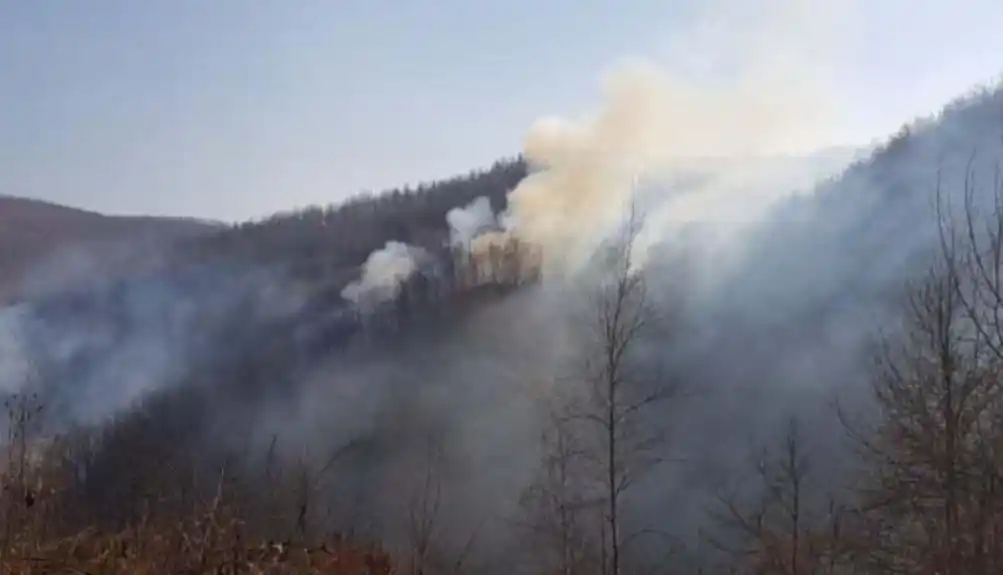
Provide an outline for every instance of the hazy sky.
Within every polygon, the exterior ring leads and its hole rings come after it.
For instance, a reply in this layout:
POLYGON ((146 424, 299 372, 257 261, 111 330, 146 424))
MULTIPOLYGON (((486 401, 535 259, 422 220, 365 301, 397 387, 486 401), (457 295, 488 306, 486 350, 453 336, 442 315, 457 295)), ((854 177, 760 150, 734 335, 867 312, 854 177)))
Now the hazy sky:
MULTIPOLYGON (((308 204, 336 201, 356 192, 452 175, 518 152, 526 129, 540 114, 585 112, 598 102, 598 75, 623 56, 645 56, 673 68, 727 74, 727 57, 741 59, 741 43, 724 48, 721 39, 759 10, 756 1, 738 2, 745 14, 706 0, 363 0, 0 0, 0 194, 30 196, 108 212, 187 215, 234 220, 308 204)), ((818 144, 865 143, 896 129, 904 121, 933 110, 974 84, 994 79, 1003 69, 1003 3, 998 0, 863 0, 840 19, 825 20, 831 0, 770 0, 804 4, 832 38, 819 59, 838 103, 838 119, 818 131, 818 144)), ((813 54, 794 42, 782 49, 813 54)))

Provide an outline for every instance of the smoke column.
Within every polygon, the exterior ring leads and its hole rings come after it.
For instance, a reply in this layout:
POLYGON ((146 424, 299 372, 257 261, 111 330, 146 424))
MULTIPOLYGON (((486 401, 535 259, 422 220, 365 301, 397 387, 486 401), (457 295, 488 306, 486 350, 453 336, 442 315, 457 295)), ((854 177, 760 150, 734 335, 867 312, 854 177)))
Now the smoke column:
POLYGON ((378 303, 389 300, 396 296, 402 283, 418 269, 418 260, 424 253, 422 249, 397 241, 388 241, 383 249, 371 253, 363 265, 361 278, 347 285, 342 292, 342 297, 356 304, 371 303, 378 303))
MULTIPOLYGON (((711 46, 728 51, 737 62, 715 62, 711 68, 736 70, 725 78, 691 78, 676 66, 669 70, 650 60, 628 59, 613 67, 602 77, 602 104, 597 114, 578 120, 556 117, 543 118, 531 126, 524 142, 524 157, 536 171, 511 192, 506 220, 510 233, 544 248, 547 273, 564 273, 580 265, 596 238, 596 233, 622 218, 626 205, 634 198, 638 178, 656 187, 678 171, 698 168, 709 177, 701 193, 716 188, 716 180, 727 177, 730 167, 707 168, 706 159, 733 159, 785 153, 803 153, 820 145, 828 127, 835 124, 835 93, 817 62, 825 56, 832 40, 827 32, 837 21, 844 2, 832 2, 823 9, 794 0, 780 0, 755 7, 762 21, 743 29, 722 28, 715 33, 678 38, 670 49, 671 58, 680 61, 693 54, 710 53, 711 46)), ((741 15, 742 4, 715 1, 708 9, 708 19, 717 23, 729 15, 746 23, 753 15, 741 15)), ((648 229, 644 241, 647 247, 656 242, 661 231, 648 229)))

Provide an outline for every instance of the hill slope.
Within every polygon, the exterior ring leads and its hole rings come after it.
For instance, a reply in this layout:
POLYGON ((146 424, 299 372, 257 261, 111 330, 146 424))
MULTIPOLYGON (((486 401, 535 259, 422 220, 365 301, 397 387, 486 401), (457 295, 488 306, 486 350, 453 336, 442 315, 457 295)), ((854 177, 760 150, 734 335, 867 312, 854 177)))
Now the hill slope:
POLYGON ((98 260, 109 254, 108 247, 126 242, 131 246, 157 244, 201 235, 220 229, 217 224, 190 219, 135 216, 110 216, 32 199, 4 196, 0 196, 0 302, 29 269, 63 250, 82 250, 98 260))
MULTIPOLYGON (((447 471, 441 480, 449 543, 465 547, 471 526, 506 515, 533 473, 539 418, 518 386, 551 376, 555 344, 563 334, 556 302, 533 288, 482 301, 444 322, 441 315, 408 325, 408 338, 388 339, 391 345, 339 346, 337 333, 354 311, 338 295, 341 286, 355 278, 368 255, 391 239, 434 249, 447 237, 446 212, 484 195, 499 209, 526 168, 515 162, 417 190, 398 190, 331 208, 315 208, 234 227, 183 244, 183 255, 200 264, 38 306, 27 342, 41 373, 48 416, 99 424, 118 414, 80 489, 82 509, 139 510, 143 495, 127 488, 162 480, 165 466, 151 446, 193 446, 182 454, 207 467, 240 450, 275 451, 291 460, 311 449, 317 469, 327 469, 330 452, 341 456, 327 492, 342 530, 368 524, 372 537, 394 541, 396 525, 411 509, 412 497, 396 478, 430 477, 429 442, 447 471), (317 286, 330 288, 331 300, 317 297, 317 286)), ((680 283, 685 300, 668 333, 655 333, 642 343, 656 369, 638 370, 701 389, 672 418, 671 444, 658 456, 686 463, 661 467, 637 485, 638 499, 624 510, 628 520, 691 544, 698 528, 709 525, 715 490, 740 474, 753 440, 768 439, 793 413, 802 417, 825 483, 839 480, 838 426, 822 407, 835 391, 862 398, 869 380, 869 335, 894 313, 893 299, 938 246, 932 193, 940 174, 948 196, 957 199, 972 150, 981 152, 974 168, 981 183, 990 182, 999 149, 999 122, 1003 92, 986 92, 955 102, 933 121, 914 126, 814 191, 781 202, 742 237, 738 258, 696 262, 713 273, 689 275, 674 255, 705 258, 700 234, 676 236, 651 258, 650 295, 672 306, 680 283)), ((485 560, 504 554, 510 533, 499 527, 479 542, 485 560)), ((271 477, 251 460, 243 477, 251 483, 271 477)), ((415 301, 404 297, 395 313, 414 315, 415 301)))

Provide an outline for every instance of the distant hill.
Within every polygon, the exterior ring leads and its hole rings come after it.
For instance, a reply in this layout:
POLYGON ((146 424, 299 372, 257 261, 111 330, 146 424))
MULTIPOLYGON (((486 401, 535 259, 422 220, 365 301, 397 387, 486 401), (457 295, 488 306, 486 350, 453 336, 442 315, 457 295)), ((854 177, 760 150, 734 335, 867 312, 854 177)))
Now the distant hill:
POLYGON ((430 183, 388 190, 379 194, 361 194, 342 203, 277 213, 264 219, 231 225, 190 219, 136 216, 111 216, 31 199, 0 196, 0 304, 65 291, 75 291, 120 275, 122 271, 136 272, 166 265, 172 268, 205 265, 212 267, 247 266, 279 270, 297 282, 339 291, 341 286, 358 277, 359 267, 370 253, 392 240, 435 249, 449 239, 445 215, 452 208, 466 204, 480 196, 488 197, 496 210, 505 209, 506 194, 528 173, 520 158, 500 160, 488 168, 430 183))
POLYGON ((10 297, 13 289, 30 269, 61 253, 87 254, 99 261, 114 252, 121 257, 123 250, 108 250, 112 245, 136 247, 195 237, 221 229, 219 224, 191 219, 179 218, 134 216, 110 216, 33 199, 5 196, 0 196, 0 302, 10 297))

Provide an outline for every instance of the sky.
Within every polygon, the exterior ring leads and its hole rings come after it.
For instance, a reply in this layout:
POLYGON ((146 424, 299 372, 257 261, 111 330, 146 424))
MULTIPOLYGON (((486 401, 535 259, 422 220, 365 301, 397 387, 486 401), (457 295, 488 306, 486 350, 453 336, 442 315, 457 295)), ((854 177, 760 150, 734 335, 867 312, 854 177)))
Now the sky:
POLYGON ((109 213, 189 216, 235 221, 312 204, 337 202, 360 191, 373 191, 464 173, 520 151, 524 134, 537 117, 553 114, 586 115, 599 101, 599 76, 622 58, 645 58, 672 72, 711 81, 735 73, 749 44, 736 40, 769 2, 803 5, 797 17, 759 37, 769 43, 778 35, 791 40, 769 45, 780 57, 797 56, 825 77, 831 99, 830 115, 809 146, 868 144, 1003 71, 1003 2, 984 0, 512 0, 497 2, 462 0, 99 0, 0 0, 0 194, 32 197, 109 213))

